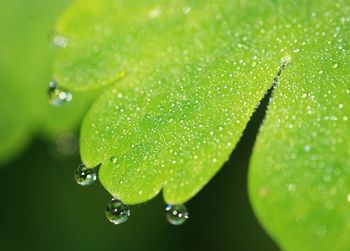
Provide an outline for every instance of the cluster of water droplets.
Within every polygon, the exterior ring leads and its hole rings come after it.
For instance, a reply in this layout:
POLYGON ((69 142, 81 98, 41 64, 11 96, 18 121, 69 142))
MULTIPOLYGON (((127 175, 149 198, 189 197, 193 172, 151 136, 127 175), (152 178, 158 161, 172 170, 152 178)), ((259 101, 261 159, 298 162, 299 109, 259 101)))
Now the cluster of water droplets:
MULTIPOLYGON (((117 225, 121 224, 125 222, 129 219, 130 215, 130 210, 129 206, 125 204, 120 200, 116 198, 114 198, 107 203, 105 211, 106 218, 112 223, 117 225)), ((166 213, 166 218, 169 223, 173 225, 181 225, 186 222, 189 217, 188 211, 186 206, 182 204, 177 205, 167 205, 165 209, 166 213)), ((97 179, 97 170, 99 166, 92 168, 88 167, 84 164, 80 164, 76 170, 74 175, 76 183, 81 186, 88 186, 93 184, 97 179)), ((111 162, 117 164, 119 158, 115 157, 111 157, 111 162)))

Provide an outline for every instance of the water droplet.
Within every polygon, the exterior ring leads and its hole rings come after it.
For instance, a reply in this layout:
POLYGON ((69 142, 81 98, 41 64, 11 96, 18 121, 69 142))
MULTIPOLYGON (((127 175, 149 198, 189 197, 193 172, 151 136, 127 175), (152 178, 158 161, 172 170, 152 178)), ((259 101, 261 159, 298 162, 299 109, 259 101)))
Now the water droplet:
POLYGON ((338 68, 339 64, 338 62, 333 61, 332 64, 333 69, 334 68, 338 68))
POLYGON ((117 199, 112 199, 107 205, 105 211, 106 216, 108 220, 114 224, 119 224, 123 223, 127 221, 130 215, 130 211, 129 207, 117 199))
POLYGON ((347 201, 350 202, 350 192, 347 196, 347 201))
POLYGON ((71 101, 73 97, 71 93, 63 89, 58 87, 56 82, 52 81, 49 84, 48 91, 49 103, 55 106, 59 106, 63 104, 71 101))
POLYGON ((158 7, 155 8, 149 11, 148 15, 151 19, 158 18, 161 14, 161 9, 158 7))
POLYGON ((93 184, 96 180, 97 179, 96 170, 95 168, 90 168, 84 165, 85 164, 80 164, 75 172, 75 179, 78 184, 82 186, 87 186, 93 184))
POLYGON ((309 152, 311 150, 311 146, 309 145, 305 145, 304 147, 304 151, 307 152, 309 152))
POLYGON ((173 225, 181 225, 189 218, 188 213, 188 211, 185 205, 179 204, 181 205, 170 205, 166 206, 166 216, 169 223, 173 225))
POLYGON ((292 183, 293 184, 288 184, 288 191, 293 192, 296 190, 296 185, 292 183))
POLYGON ((118 164, 118 157, 114 156, 113 155, 110 159, 111 162, 116 165, 118 164))
POLYGON ((292 58, 291 57, 290 55, 287 55, 282 58, 281 59, 281 64, 285 66, 290 63, 292 58))
POLYGON ((66 37, 59 35, 55 35, 52 40, 52 43, 55 47, 60 48, 66 48, 68 45, 68 39, 66 37))

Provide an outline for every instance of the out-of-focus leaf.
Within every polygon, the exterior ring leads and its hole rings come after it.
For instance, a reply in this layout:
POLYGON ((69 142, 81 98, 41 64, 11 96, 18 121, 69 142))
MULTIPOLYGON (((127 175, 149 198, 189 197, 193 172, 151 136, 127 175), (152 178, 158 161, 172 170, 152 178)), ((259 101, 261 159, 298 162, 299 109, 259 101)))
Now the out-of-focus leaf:
POLYGON ((53 50, 51 40, 55 20, 63 9, 68 4, 68 0, 46 1, 42 0, 28 1, 12 1, 0 0, 0 8, 2 12, 0 19, 0 28, 1 32, 0 41, 0 136, 1 140, 0 149, 0 163, 10 159, 27 144, 34 134, 41 133, 51 138, 61 133, 74 130, 81 119, 91 99, 92 94, 77 94, 70 105, 65 107, 51 107, 48 102, 47 90, 48 84, 52 77, 51 71, 53 50))

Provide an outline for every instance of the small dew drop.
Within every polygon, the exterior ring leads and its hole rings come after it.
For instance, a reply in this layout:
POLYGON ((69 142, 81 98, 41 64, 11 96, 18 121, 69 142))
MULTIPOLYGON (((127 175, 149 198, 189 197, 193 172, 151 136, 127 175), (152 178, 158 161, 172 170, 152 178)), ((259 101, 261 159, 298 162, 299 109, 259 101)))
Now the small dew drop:
POLYGON ((123 223, 127 221, 130 215, 130 211, 129 207, 117 199, 112 199, 107 205, 105 211, 106 216, 108 220, 112 223, 117 225, 123 223))
POLYGON ((181 225, 186 222, 189 217, 188 215, 188 211, 185 205, 180 204, 178 205, 167 205, 166 208, 166 217, 169 223, 173 225, 181 225))
POLYGON ((52 39, 52 43, 55 47, 60 48, 66 48, 68 45, 68 39, 65 37, 61 35, 55 35, 52 39))
POLYGON ((293 50, 294 53, 299 53, 300 51, 300 49, 298 48, 296 48, 294 49, 293 50))
POLYGON ((309 152, 311 150, 311 146, 309 145, 305 145, 304 147, 304 151, 307 152, 309 152))
POLYGON ((65 103, 67 103, 71 101, 73 97, 71 93, 63 89, 58 87, 57 83, 54 81, 49 82, 48 93, 49 102, 50 104, 55 106, 59 106, 65 103))
POLYGON ((347 196, 347 201, 350 202, 350 192, 347 196))
POLYGON ((96 181, 97 177, 95 168, 90 168, 84 165, 85 164, 80 164, 76 170, 75 173, 75 180, 77 183, 78 184, 82 186, 88 186, 92 184, 96 181))
POLYGON ((150 19, 151 17, 151 19, 158 18, 161 14, 161 9, 158 7, 155 8, 149 11, 148 15, 150 19))
POLYGON ((293 184, 288 184, 288 191, 293 192, 296 190, 296 185, 292 183, 293 184))
POLYGON ((334 68, 338 68, 339 67, 339 63, 334 61, 332 63, 332 67, 334 68))
POLYGON ((113 155, 110 159, 111 162, 116 165, 118 164, 118 157, 114 156, 113 155))

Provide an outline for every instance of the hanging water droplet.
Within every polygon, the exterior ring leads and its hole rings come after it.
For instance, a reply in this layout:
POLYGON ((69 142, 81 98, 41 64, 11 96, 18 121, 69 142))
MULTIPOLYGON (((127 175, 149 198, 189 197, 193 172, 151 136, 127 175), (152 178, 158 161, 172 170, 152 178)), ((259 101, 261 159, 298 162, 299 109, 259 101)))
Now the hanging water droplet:
POLYGON ((59 35, 54 35, 52 39, 52 43, 55 47, 60 48, 66 48, 68 45, 68 39, 66 37, 59 35))
POLYGON ((95 168, 90 168, 84 165, 85 164, 80 164, 75 172, 75 179, 78 184, 82 186, 87 186, 93 184, 96 180, 97 179, 96 170, 95 168))
POLYGON ((106 216, 108 220, 114 224, 119 224, 123 223, 127 221, 130 215, 130 211, 129 207, 117 199, 112 199, 107 205, 105 211, 106 216))
POLYGON ((59 106, 63 104, 71 101, 73 97, 71 93, 63 89, 58 87, 56 82, 55 81, 51 81, 49 84, 48 91, 49 103, 55 106, 59 106))
POLYGON ((339 64, 338 62, 333 61, 332 64, 333 69, 334 68, 338 68, 339 64))
POLYGON ((111 162, 116 165, 118 164, 118 157, 114 156, 113 155, 110 159, 111 162))
POLYGON ((188 211, 185 205, 179 204, 181 205, 170 205, 166 206, 166 217, 169 223, 173 225, 181 225, 186 222, 186 221, 189 217, 188 215, 188 211))

